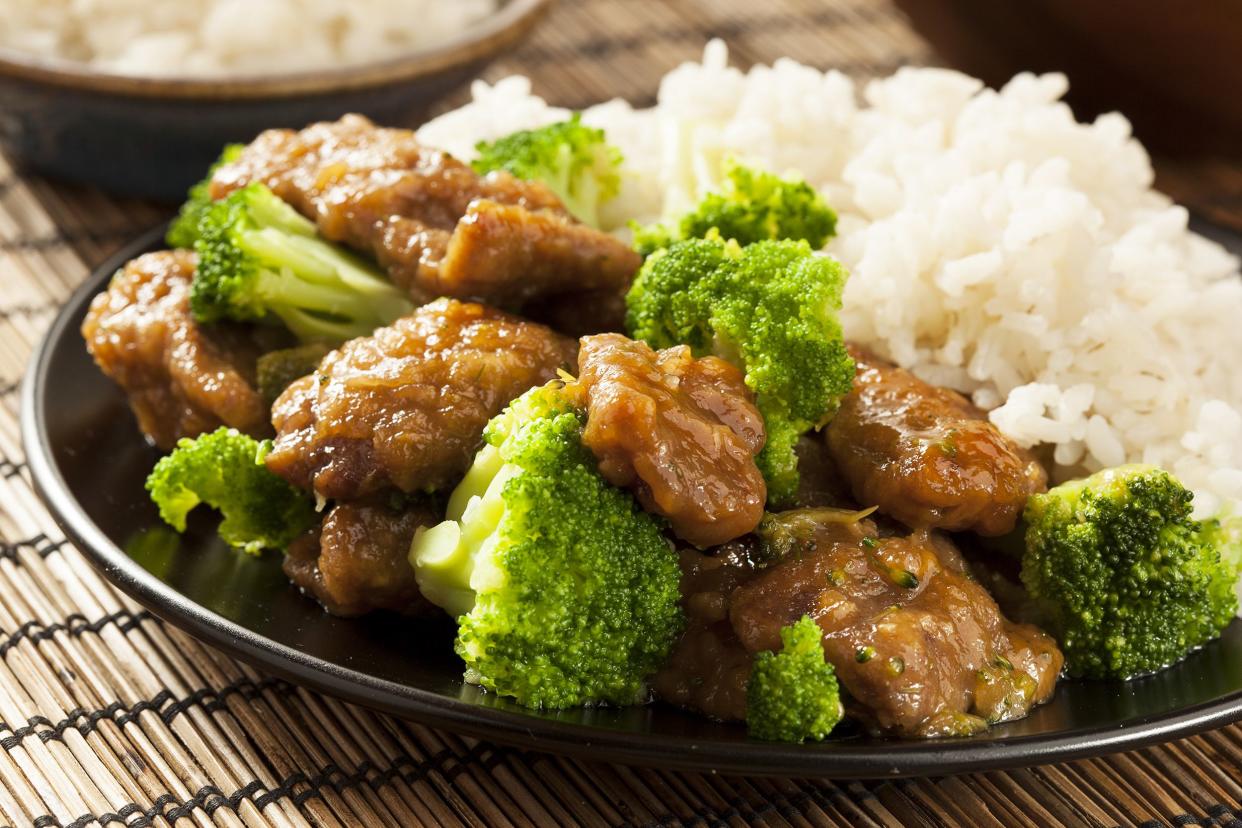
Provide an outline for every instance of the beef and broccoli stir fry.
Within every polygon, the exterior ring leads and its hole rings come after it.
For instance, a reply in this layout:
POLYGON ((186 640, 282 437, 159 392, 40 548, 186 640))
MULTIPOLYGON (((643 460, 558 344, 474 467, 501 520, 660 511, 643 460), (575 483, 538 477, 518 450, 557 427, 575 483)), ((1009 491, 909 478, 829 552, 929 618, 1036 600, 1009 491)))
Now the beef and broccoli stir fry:
POLYGON ((161 516, 178 530, 200 502, 221 512, 220 538, 242 552, 282 554, 290 582, 332 614, 397 613, 409 624, 443 611, 456 618, 466 680, 532 708, 662 701, 722 720, 744 722, 757 739, 822 740, 847 716, 874 733, 909 738, 968 735, 1023 716, 1052 696, 1061 675, 1119 680, 1161 669, 1217 636, 1234 615, 1242 535, 1234 519, 1192 520, 1190 492, 1164 470, 1128 465, 1051 487, 1038 458, 1003 434, 961 394, 932 385, 845 338, 838 316, 848 273, 821 249, 834 232, 836 215, 806 183, 725 161, 722 189, 683 216, 612 235, 597 227, 598 206, 617 194, 620 158, 602 133, 574 119, 481 145, 472 165, 419 143, 413 133, 350 116, 297 131, 274 130, 225 151, 169 230, 170 249, 131 261, 93 303, 82 330, 95 361, 126 392, 142 432, 166 454, 147 482, 161 516))
MULTIPOLYGON (((498 307, 515 308, 544 297, 590 290, 623 290, 641 261, 628 245, 577 220, 553 190, 540 180, 519 179, 502 167, 482 174, 447 154, 420 144, 408 130, 378 128, 360 116, 347 116, 336 122, 315 125, 301 131, 268 130, 248 146, 231 150, 213 172, 205 196, 217 200, 256 182, 264 185, 316 225, 324 238, 373 257, 395 283, 419 303, 443 296, 477 299, 498 307)), ((198 232, 185 227, 183 237, 193 238, 198 232)))

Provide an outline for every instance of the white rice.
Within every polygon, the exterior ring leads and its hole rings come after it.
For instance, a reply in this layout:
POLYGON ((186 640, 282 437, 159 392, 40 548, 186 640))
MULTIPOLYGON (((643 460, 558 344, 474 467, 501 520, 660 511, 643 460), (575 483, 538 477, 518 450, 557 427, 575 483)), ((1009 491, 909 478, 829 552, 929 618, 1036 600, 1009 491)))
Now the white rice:
POLYGON ((498 0, 3 0, 0 4, 0 47, 45 56, 84 62, 109 71, 143 76, 252 74, 289 72, 378 61, 446 41, 496 10, 498 0))
MULTIPOLYGON (((728 67, 725 46, 713 41, 700 64, 685 64, 663 78, 656 107, 637 111, 619 100, 594 107, 583 118, 603 128, 627 156, 623 192, 605 214, 611 228, 673 214, 717 186, 721 160, 730 154, 780 173, 797 171, 820 190, 840 215, 839 234, 826 248, 851 269, 843 316, 847 335, 937 383, 969 393, 1000 429, 1026 446, 1047 446, 1057 480, 1124 462, 1148 462, 1171 470, 1196 491, 1196 510, 1204 515, 1242 500, 1242 373, 1230 363, 1242 355, 1242 284, 1236 258, 1187 229, 1187 211, 1153 190, 1150 160, 1121 115, 1104 115, 1091 124, 1078 124, 1060 99, 1068 87, 1063 75, 1019 75, 998 93, 965 75, 939 69, 906 69, 857 90, 850 79, 785 60, 744 73, 728 67)), ((514 76, 492 86, 476 83, 473 102, 422 127, 423 139, 469 159, 476 141, 567 117, 531 94, 528 80, 514 76)))

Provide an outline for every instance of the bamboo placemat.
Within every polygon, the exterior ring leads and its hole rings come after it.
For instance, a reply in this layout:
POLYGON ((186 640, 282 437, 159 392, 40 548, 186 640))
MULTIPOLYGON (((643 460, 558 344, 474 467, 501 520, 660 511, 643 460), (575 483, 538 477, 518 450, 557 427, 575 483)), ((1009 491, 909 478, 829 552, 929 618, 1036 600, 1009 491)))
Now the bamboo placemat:
MULTIPOLYGON (((726 777, 580 762, 476 741, 360 709, 260 674, 162 623, 113 590, 63 537, 31 491, 21 452, 16 416, 18 387, 30 349, 68 292, 112 249, 165 216, 168 210, 21 176, 0 158, 0 824, 12 826, 244 826, 585 825, 602 826, 755 825, 789 826, 1216 825, 1242 827, 1242 727, 1235 726, 1155 748, 1068 764, 954 777, 866 783, 726 777)), ((888 73, 903 63, 932 60, 926 48, 894 10, 879 0, 774 0, 566 0, 526 47, 486 73, 492 78, 519 71, 533 76, 537 90, 557 103, 577 107, 615 95, 650 103, 660 74, 697 54, 709 34, 726 37, 738 64, 787 56, 863 76, 888 73)), ((1162 169, 1164 186, 1218 220, 1242 224, 1242 171, 1221 166, 1162 169)))

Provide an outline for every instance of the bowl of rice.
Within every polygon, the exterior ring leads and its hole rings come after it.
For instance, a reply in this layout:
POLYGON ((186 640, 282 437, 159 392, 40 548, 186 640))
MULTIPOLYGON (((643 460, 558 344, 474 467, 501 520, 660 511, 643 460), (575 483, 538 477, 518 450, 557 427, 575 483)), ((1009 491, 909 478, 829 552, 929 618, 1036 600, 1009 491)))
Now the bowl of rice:
POLYGON ((429 105, 521 40, 550 7, 550 0, 120 0, 15 0, 5 4, 4 25, 0 27, 0 146, 9 157, 38 172, 60 179, 95 185, 117 194, 179 200, 226 143, 247 140, 271 126, 297 126, 354 111, 391 124, 417 119, 429 105))

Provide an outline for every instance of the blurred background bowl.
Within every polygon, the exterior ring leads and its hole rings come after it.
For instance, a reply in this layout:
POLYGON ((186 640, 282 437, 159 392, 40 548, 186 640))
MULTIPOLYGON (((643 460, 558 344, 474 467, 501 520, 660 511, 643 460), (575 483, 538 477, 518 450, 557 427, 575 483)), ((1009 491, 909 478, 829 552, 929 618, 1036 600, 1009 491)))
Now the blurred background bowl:
POLYGON ((184 77, 138 77, 97 71, 84 64, 0 51, 0 144, 10 156, 35 171, 60 179, 96 185, 115 194, 180 201, 191 184, 200 179, 226 142, 248 140, 266 127, 295 127, 357 111, 386 124, 409 123, 448 91, 477 74, 490 61, 522 40, 548 9, 553 0, 505 0, 498 11, 442 45, 378 63, 268 76, 184 77))
POLYGON ((1238 155, 1242 146, 1242 4, 1237 0, 1197 0, 1185 3, 1151 0, 895 0, 922 34, 947 62, 998 87, 1019 71, 1062 71, 1071 78, 1070 102, 1080 118, 1117 109, 1129 117, 1143 140, 1164 154, 1211 153, 1238 155))

